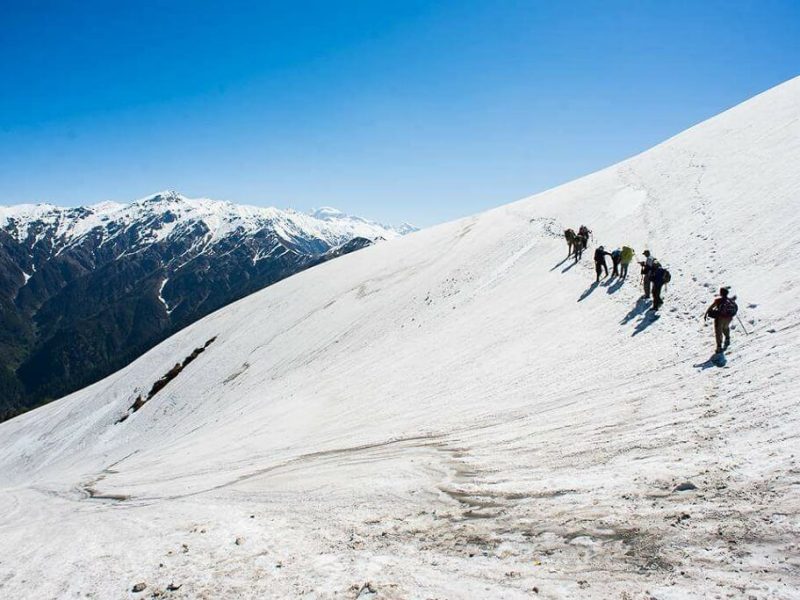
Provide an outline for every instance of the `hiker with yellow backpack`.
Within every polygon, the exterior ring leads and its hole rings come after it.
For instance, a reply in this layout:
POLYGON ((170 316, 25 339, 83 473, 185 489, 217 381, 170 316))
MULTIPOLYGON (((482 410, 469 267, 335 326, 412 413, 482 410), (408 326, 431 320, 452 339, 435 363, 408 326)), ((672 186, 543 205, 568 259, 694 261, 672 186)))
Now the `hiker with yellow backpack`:
POLYGON ((634 250, 628 246, 623 246, 620 253, 620 278, 623 280, 627 279, 628 269, 629 266, 632 261, 635 254, 634 250))

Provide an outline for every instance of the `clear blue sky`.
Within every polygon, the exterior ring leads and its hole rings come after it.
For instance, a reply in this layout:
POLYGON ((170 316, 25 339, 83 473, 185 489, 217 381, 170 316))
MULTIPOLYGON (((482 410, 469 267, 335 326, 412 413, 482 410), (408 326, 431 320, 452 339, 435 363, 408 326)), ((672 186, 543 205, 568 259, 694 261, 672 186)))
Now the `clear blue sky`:
POLYGON ((2 0, 0 24, 0 204, 43 201, 72 205, 111 199, 129 201, 163 189, 240 202, 306 209, 324 204, 388 222, 437 223, 517 199, 621 160, 739 102, 800 73, 800 1, 491 1, 444 1, 210 2, 199 0, 76 1, 2 0))

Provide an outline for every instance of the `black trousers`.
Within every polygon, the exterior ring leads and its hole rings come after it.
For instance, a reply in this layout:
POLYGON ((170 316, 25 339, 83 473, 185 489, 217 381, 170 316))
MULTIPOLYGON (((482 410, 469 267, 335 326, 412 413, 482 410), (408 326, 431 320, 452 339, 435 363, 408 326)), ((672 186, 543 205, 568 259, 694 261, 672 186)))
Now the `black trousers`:
POLYGON ((661 296, 661 292, 664 284, 652 283, 652 290, 653 308, 657 310, 663 303, 661 296))
POLYGON ((599 280, 600 276, 603 271, 605 271, 605 275, 608 276, 608 269, 606 264, 605 261, 599 262, 601 261, 596 261, 595 263, 595 267, 597 275, 597 280, 599 280))

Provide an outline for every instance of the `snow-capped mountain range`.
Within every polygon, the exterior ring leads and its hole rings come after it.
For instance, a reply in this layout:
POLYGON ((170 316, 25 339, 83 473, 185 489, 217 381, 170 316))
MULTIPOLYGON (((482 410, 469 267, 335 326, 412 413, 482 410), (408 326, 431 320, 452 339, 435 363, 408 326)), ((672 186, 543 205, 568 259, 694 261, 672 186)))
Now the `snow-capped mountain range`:
POLYGON ((5 309, 0 325, 0 393, 0 417, 12 397, 17 409, 87 384, 118 368, 164 337, 221 306, 305 268, 381 240, 392 239, 415 230, 410 224, 392 228, 326 207, 308 213, 243 205, 207 199, 190 199, 174 192, 164 192, 127 204, 108 202, 82 207, 66 208, 46 204, 0 207, 0 301, 5 309))
POLYGON ((277 242, 312 253, 329 250, 358 237, 369 239, 392 238, 416 230, 408 223, 396 228, 345 214, 335 208, 325 207, 313 210, 310 214, 270 207, 256 207, 208 199, 190 199, 173 191, 165 191, 131 203, 104 202, 88 206, 68 208, 45 204, 24 204, 7 207, 0 206, 0 227, 33 251, 41 248, 54 255, 85 242, 90 235, 100 248, 123 239, 126 252, 135 252, 154 243, 179 240, 189 236, 197 246, 197 252, 209 252, 233 236, 241 243, 267 230, 275 233, 277 242), (198 229, 204 231, 198 238, 198 229))

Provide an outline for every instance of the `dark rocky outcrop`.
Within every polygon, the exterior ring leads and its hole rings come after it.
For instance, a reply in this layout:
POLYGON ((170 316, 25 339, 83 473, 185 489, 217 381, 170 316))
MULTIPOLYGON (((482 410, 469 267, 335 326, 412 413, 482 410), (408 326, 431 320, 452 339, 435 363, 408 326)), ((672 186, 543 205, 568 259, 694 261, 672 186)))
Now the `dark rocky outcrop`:
POLYGON ((150 390, 144 399, 140 394, 136 398, 126 414, 121 417, 116 423, 124 422, 130 415, 138 411, 169 383, 173 380, 211 344, 216 340, 216 336, 205 342, 203 346, 196 348, 186 357, 182 363, 177 363, 163 376, 154 382, 150 390))

